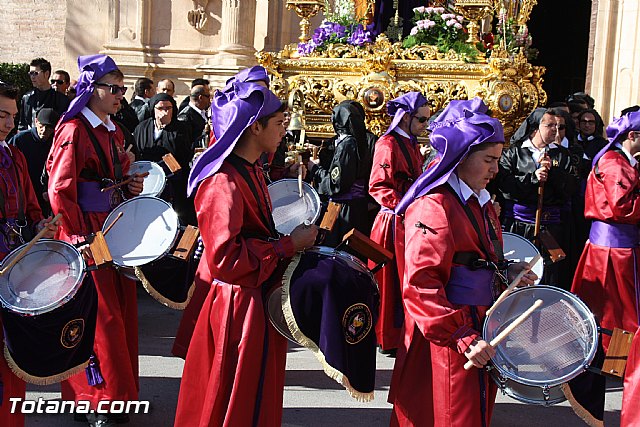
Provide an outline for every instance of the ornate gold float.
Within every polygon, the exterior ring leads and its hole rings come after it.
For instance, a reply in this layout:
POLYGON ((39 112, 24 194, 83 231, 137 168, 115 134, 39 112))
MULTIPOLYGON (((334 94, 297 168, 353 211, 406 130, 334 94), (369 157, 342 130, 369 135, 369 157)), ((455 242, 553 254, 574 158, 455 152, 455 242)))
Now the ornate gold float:
MULTIPOLYGON (((432 113, 444 107, 451 99, 468 99, 478 96, 484 99, 492 114, 503 123, 508 138, 533 109, 546 104, 547 96, 542 87, 544 67, 530 65, 522 50, 515 52, 506 52, 504 44, 495 46, 489 58, 478 56, 476 63, 465 62, 465 58, 452 51, 441 53, 435 46, 419 45, 405 50, 399 42, 392 42, 382 33, 374 43, 359 47, 340 44, 331 45, 324 51, 299 58, 294 46, 287 46, 280 52, 257 52, 258 62, 272 74, 272 89, 281 99, 289 101, 291 108, 304 114, 307 136, 321 138, 333 135, 331 112, 334 106, 345 99, 357 100, 364 106, 367 116, 367 126, 373 133, 382 134, 391 122, 385 111, 387 101, 409 91, 420 91, 429 99, 432 113)), ((472 3, 475 12, 467 14, 475 25, 475 20, 501 9, 503 14, 508 12, 520 27, 525 26, 532 8, 537 0, 495 0, 493 9, 481 1, 467 1, 460 1, 456 7, 458 11, 472 3), (483 4, 482 12, 477 12, 479 4, 483 4)))

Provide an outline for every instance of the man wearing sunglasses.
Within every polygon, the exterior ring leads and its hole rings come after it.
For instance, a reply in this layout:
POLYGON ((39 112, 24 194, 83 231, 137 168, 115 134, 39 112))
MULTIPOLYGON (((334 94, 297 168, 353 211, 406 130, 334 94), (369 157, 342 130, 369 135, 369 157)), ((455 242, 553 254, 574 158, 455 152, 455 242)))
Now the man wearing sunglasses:
POLYGON ((67 96, 68 96, 68 92, 70 85, 70 77, 69 73, 64 70, 59 69, 55 71, 50 79, 51 87, 55 90, 67 96))
POLYGON ((43 108, 51 108, 61 115, 67 109, 70 101, 64 93, 57 92, 51 85, 50 81, 51 71, 51 66, 50 62, 43 58, 37 58, 30 62, 30 69, 28 73, 34 89, 24 94, 20 102, 20 111, 18 127, 19 131, 29 129, 35 125, 34 120, 39 110, 43 108))
MULTIPOLYGON (((541 229, 546 229, 563 249, 568 249, 561 217, 564 209, 568 207, 570 199, 577 189, 577 179, 572 173, 570 151, 561 146, 562 130, 566 129, 565 119, 560 112, 554 109, 537 109, 528 120, 529 124, 529 136, 522 141, 514 143, 504 151, 499 163, 499 172, 495 181, 500 192, 505 201, 502 223, 505 231, 520 235, 530 240, 534 241, 536 212, 540 185, 544 185, 541 229)), ((561 269, 566 268, 567 260, 552 263, 545 258, 545 270, 542 279, 543 284, 559 286, 567 290, 571 284, 561 281, 561 269)))

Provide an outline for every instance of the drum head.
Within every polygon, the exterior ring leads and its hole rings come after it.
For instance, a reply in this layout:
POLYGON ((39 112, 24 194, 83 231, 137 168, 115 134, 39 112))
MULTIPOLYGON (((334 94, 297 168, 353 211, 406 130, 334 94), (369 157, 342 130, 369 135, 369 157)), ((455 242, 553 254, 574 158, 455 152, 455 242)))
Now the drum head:
MULTIPOLYGON (((518 262, 530 262, 534 257, 540 253, 533 243, 521 236, 513 233, 503 232, 502 234, 503 238, 504 258, 508 260, 512 260, 518 262)), ((544 263, 542 258, 533 266, 532 270, 538 277, 534 284, 539 284, 544 272, 544 263)))
POLYGON ((561 289, 549 286, 532 286, 517 290, 506 297, 485 320, 483 336, 486 341, 491 341, 517 317, 533 305, 537 299, 543 300, 542 306, 535 311, 520 325, 513 330, 496 348, 496 355, 492 360, 497 370, 505 377, 526 385, 541 386, 552 386, 566 382, 578 375, 591 363, 596 352, 598 336, 597 326, 593 315, 582 301, 572 294, 561 289))
POLYGON ((123 203, 114 209, 107 218, 103 226, 103 232, 113 221, 121 211, 124 215, 117 221, 105 237, 106 242, 110 251, 115 265, 121 267, 133 267, 146 264, 162 257, 171 249, 177 237, 179 230, 179 221, 177 215, 168 202, 157 198, 140 196, 123 203))
MULTIPOLYGON (((67 301, 74 296, 81 284, 85 273, 85 265, 81 255, 75 247, 68 243, 59 240, 41 239, 6 273, 0 277, 0 299, 5 307, 12 311, 27 315, 37 315, 51 311, 63 305, 67 301)), ((21 251, 27 244, 13 250, 1 263, 7 266, 21 251)))
POLYGON ((137 161, 132 163, 129 169, 129 174, 140 173, 140 174, 148 172, 150 174, 144 178, 143 186, 143 190, 139 196, 158 196, 164 191, 166 180, 166 175, 162 167, 158 163, 147 161, 137 161))
POLYGON ((294 179, 281 179, 269 185, 268 189, 273 209, 272 214, 275 224, 276 230, 282 234, 289 235, 295 227, 307 221, 312 224, 316 222, 320 215, 321 207, 319 195, 311 186, 303 182, 303 194, 301 198, 298 185, 298 180, 294 179))

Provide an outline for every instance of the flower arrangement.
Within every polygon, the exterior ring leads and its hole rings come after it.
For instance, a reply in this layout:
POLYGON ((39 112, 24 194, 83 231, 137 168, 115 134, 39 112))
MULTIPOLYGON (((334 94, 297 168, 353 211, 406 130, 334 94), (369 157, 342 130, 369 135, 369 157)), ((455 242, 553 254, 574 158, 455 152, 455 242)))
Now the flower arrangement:
POLYGON ((325 3, 326 18, 315 31, 311 39, 306 43, 298 43, 298 54, 301 56, 307 56, 315 52, 323 52, 330 44, 347 44, 355 46, 362 46, 367 43, 371 43, 375 40, 374 24, 366 25, 358 21, 355 17, 354 3, 350 0, 336 0, 333 8, 333 12, 329 12, 331 9, 327 0, 325 3))
POLYGON ((537 58, 539 51, 532 47, 532 38, 528 31, 528 28, 524 25, 517 28, 517 26, 514 18, 508 18, 505 9, 500 9, 498 22, 495 39, 493 45, 499 45, 503 43, 507 52, 511 54, 516 54, 521 48, 529 61, 537 58))
POLYGON ((464 19, 462 16, 447 12, 445 8, 441 7, 427 7, 421 6, 413 9, 414 15, 412 20, 415 25, 411 30, 410 35, 403 40, 403 47, 410 48, 417 45, 424 44, 436 46, 440 52, 446 53, 450 50, 467 57, 471 60, 475 60, 477 52, 474 48, 465 42, 467 36, 466 31, 462 24, 464 19))

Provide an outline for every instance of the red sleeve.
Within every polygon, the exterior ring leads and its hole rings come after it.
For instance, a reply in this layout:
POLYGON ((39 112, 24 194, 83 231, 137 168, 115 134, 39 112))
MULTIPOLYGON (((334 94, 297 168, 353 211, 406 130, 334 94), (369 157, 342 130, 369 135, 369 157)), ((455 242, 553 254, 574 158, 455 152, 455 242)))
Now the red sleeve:
POLYGON ((253 225, 246 222, 251 216, 251 210, 256 208, 248 204, 255 198, 252 194, 244 194, 242 189, 226 174, 220 172, 200 183, 195 199, 198 221, 207 256, 206 261, 213 277, 227 283, 248 287, 257 287, 263 284, 277 268, 279 259, 293 256, 294 250, 291 238, 287 236, 276 242, 271 242, 249 237, 246 229, 253 225))
POLYGON ((445 287, 449 280, 456 246, 454 235, 451 231, 452 227, 459 227, 461 220, 454 224, 450 220, 451 214, 446 207, 443 194, 430 194, 419 199, 407 209, 405 225, 421 222, 429 227, 425 230, 412 226, 407 226, 405 232, 405 275, 403 285, 403 299, 405 308, 426 339, 437 345, 455 348, 461 353, 465 351, 473 339, 480 335, 474 328, 467 306, 456 307, 446 298, 445 287))
POLYGON ((640 219, 640 194, 638 194, 638 172, 632 167, 627 159, 622 155, 612 151, 606 153, 598 164, 599 173, 603 182, 604 190, 604 195, 610 207, 613 217, 611 219, 617 222, 638 222, 640 219))
POLYGON ((373 161, 369 183, 369 193, 381 206, 390 209, 394 209, 404 195, 397 191, 396 184, 394 176, 397 171, 396 157, 393 148, 395 141, 392 137, 383 136, 377 141, 374 152, 373 161))
POLYGON ((89 234, 90 231, 85 223, 83 214, 77 201, 77 188, 78 176, 85 163, 86 154, 83 146, 80 142, 80 129, 71 122, 67 122, 56 131, 47 166, 49 174, 49 183, 48 192, 53 213, 63 213, 62 224, 67 233, 77 239, 89 234))

